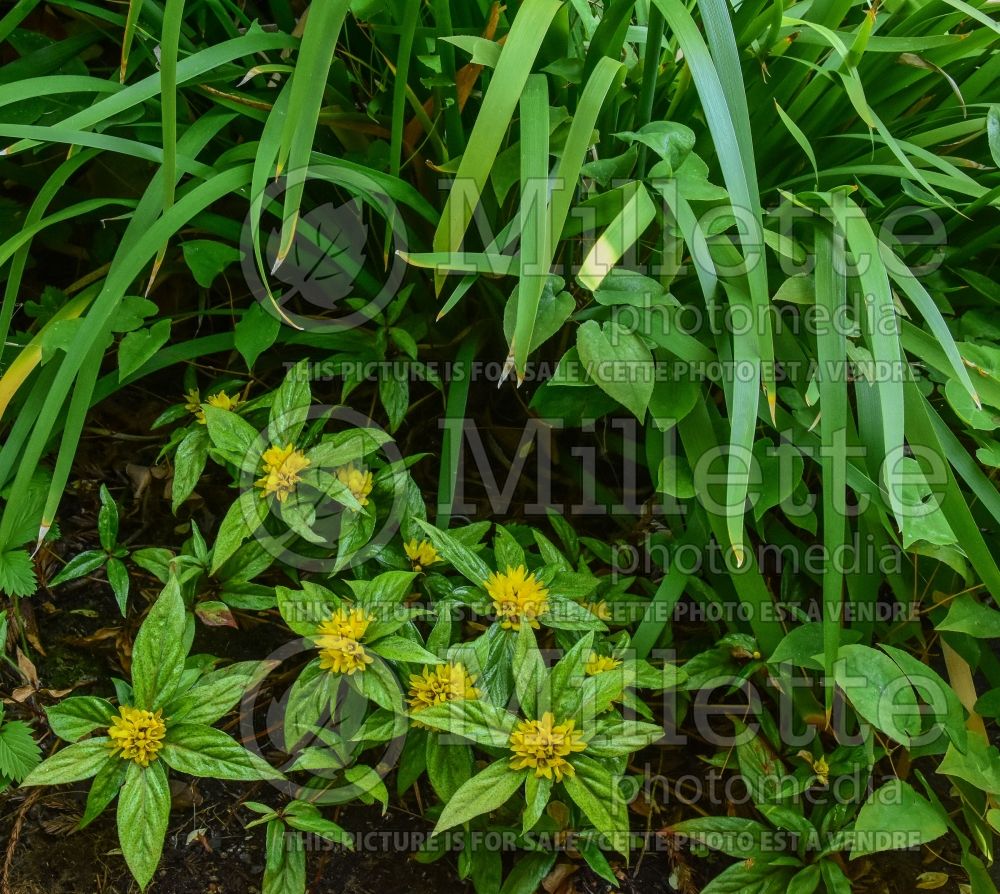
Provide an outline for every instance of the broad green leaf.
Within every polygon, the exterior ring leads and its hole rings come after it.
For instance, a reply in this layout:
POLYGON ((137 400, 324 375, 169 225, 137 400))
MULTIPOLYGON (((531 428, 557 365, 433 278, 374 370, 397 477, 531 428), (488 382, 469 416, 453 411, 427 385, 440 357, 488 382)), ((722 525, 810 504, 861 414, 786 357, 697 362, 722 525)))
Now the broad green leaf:
POLYGON ((80 829, 84 828, 97 818, 117 795, 126 778, 131 762, 115 758, 106 762, 96 775, 89 790, 84 812, 79 824, 80 829))
POLYGON ((484 561, 470 549, 448 532, 443 531, 418 518, 419 526, 423 528, 442 557, 449 562, 465 577, 476 586, 482 586, 490 576, 491 571, 484 561))
POLYGON ((284 621, 293 631, 304 636, 312 636, 321 622, 329 618, 341 604, 340 599, 324 587, 311 581, 304 581, 301 589, 293 589, 282 586, 275 587, 277 605, 284 621))
POLYGON ((486 814, 502 806, 522 785, 526 776, 526 770, 511 771, 509 758, 505 757, 493 763, 462 785, 445 806, 432 833, 436 835, 483 814, 486 814))
POLYGON ((673 824, 670 828, 672 833, 687 837, 708 847, 739 859, 746 859, 762 852, 764 836, 770 833, 768 827, 757 820, 739 817, 719 816, 709 816, 687 820, 673 824))
POLYGON ((627 853, 629 828, 627 805, 611 773, 601 764, 579 753, 570 758, 575 771, 572 775, 564 775, 563 784, 567 792, 597 830, 607 837, 609 844, 621 853, 627 853))
POLYGON ((521 624, 518 631, 513 658, 513 672, 514 684, 521 712, 527 717, 537 717, 551 708, 552 693, 545 691, 547 684, 547 676, 544 661, 538 649, 532 629, 529 624, 521 624))
POLYGON ((213 445, 224 454, 227 460, 231 462, 239 469, 246 472, 255 473, 260 466, 262 453, 267 446, 258 432, 245 420, 232 411, 205 404, 202 408, 205 416, 209 436, 213 445))
POLYGON ((290 834, 281 819, 272 819, 266 825, 266 856, 263 883, 263 894, 301 894, 306 888, 306 851, 302 837, 297 834, 290 834))
POLYGON ((889 849, 910 848, 932 841, 947 833, 948 828, 936 809, 907 783, 898 779, 891 779, 872 794, 862 807, 855 822, 851 859, 889 849))
POLYGON ((211 574, 217 572, 229 558, 233 556, 247 538, 258 530, 266 517, 267 509, 261 491, 253 488, 242 492, 236 501, 231 504, 220 525, 213 548, 211 574))
POLYGON ((64 582, 82 577, 100 568, 107 561, 107 554, 102 550, 95 549, 86 551, 75 556, 49 581, 49 586, 57 586, 64 582))
POLYGON ((162 707, 174 694, 182 674, 186 652, 184 633, 186 623, 184 606, 177 577, 171 576, 141 625, 133 645, 132 662, 132 679, 136 706, 150 711, 162 707))
POLYGON ((106 700, 90 696, 73 696, 62 700, 46 708, 46 715, 51 729, 58 736, 68 742, 75 742, 96 729, 109 726, 112 717, 117 715, 115 708, 106 700))
POLYGON ((309 365, 306 361, 301 361, 290 368, 278 388, 274 393, 268 424, 268 436, 272 444, 279 446, 291 445, 299 447, 297 443, 308 416, 311 400, 309 365))
POLYGON ((960 633, 978 638, 993 639, 1000 637, 1000 612, 983 604, 970 595, 963 593, 950 602, 946 616, 934 626, 940 631, 960 633))
POLYGON ((145 890, 159 863, 168 826, 170 805, 170 791, 164 766, 158 759, 145 768, 129 762, 124 783, 120 789, 117 813, 117 825, 122 854, 141 889, 145 890))
MULTIPOLYGON (((784 662, 788 662, 798 667, 821 668, 822 664, 816 660, 816 655, 822 655, 824 647, 824 625, 820 622, 808 622, 791 629, 778 645, 768 660, 769 665, 777 666, 784 662)), ((862 635, 859 631, 843 630, 840 635, 844 645, 859 641, 862 635)))
POLYGON ((783 866, 755 860, 747 860, 734 864, 712 879, 699 894, 784 894, 796 870, 794 866, 783 866))
POLYGON ((274 662, 247 661, 234 664, 216 671, 212 671, 200 678, 191 689, 174 698, 165 709, 166 715, 174 722, 182 721, 186 723, 213 724, 233 708, 244 694, 248 690, 263 678, 274 662))
POLYGON ((920 722, 915 694, 906 676, 896 663, 882 652, 860 644, 841 646, 835 666, 836 681, 860 716, 881 731, 901 743, 908 744, 911 737, 920 731, 920 722))
MULTIPOLYGON (((917 657, 903 650, 883 643, 881 647, 901 668, 913 686, 917 694, 933 710, 929 715, 934 721, 940 733, 945 734, 960 748, 966 748, 967 736, 965 727, 966 719, 966 712, 954 689, 935 671, 917 657)), ((932 735, 926 744, 936 744, 936 740, 932 735)))
POLYGON ((197 485, 204 470, 208 454, 209 440, 206 427, 198 426, 188 432, 180 442, 174 456, 174 474, 171 487, 171 510, 176 514, 181 505, 190 497, 197 485))
POLYGON ((636 131, 625 131, 614 134, 619 139, 638 142, 646 146, 670 166, 670 173, 677 172, 695 145, 695 134, 688 126, 676 122, 660 121, 650 121, 636 131))
POLYGON ((542 882, 549 874, 557 858, 557 854, 553 852, 529 852, 521 855, 508 875, 500 889, 499 894, 532 894, 537 891, 542 882))
POLYGON ((196 282, 205 289, 211 287, 216 278, 230 266, 242 258, 242 252, 227 244, 213 240, 196 239, 184 241, 181 245, 184 260, 196 282))
POLYGON ((201 777, 237 780, 264 780, 281 778, 281 774, 275 770, 261 757, 245 748, 225 733, 203 724, 182 722, 168 726, 163 748, 160 755, 164 762, 179 772, 201 777))
POLYGON ((445 731, 485 746, 500 748, 506 747, 517 718, 511 713, 496 707, 483 700, 462 700, 450 701, 418 711, 416 715, 420 722, 435 729, 445 731))
POLYGON ((234 325, 234 345, 246 363, 248 370, 252 370, 258 357, 274 344, 280 330, 281 322, 278 317, 265 311, 260 303, 254 302, 234 325))
POLYGON ((652 395, 655 375, 652 355, 640 337, 626 330, 613 321, 602 328, 596 321, 587 321, 577 330, 577 346, 581 359, 586 366, 589 377, 606 393, 624 406, 642 421, 652 395))
POLYGON ((171 322, 168 318, 157 322, 148 328, 127 333, 122 339, 118 352, 118 362, 119 380, 123 381, 138 370, 158 352, 170 337, 171 322))
POLYGON ((472 752, 468 745, 457 743, 442 743, 437 735, 428 735, 426 739, 426 766, 428 778, 438 797, 444 802, 450 801, 459 788, 473 776, 474 764, 472 752))
POLYGON ((401 636, 390 635, 382 638, 370 645, 371 650, 386 659, 392 661, 426 664, 438 664, 442 661, 436 656, 424 649, 420 644, 401 636))
POLYGON ((982 791, 996 794, 1000 792, 1000 753, 996 746, 986 744, 979 736, 968 736, 966 753, 959 751, 954 745, 950 745, 944 759, 938 767, 938 773, 963 779, 982 791))

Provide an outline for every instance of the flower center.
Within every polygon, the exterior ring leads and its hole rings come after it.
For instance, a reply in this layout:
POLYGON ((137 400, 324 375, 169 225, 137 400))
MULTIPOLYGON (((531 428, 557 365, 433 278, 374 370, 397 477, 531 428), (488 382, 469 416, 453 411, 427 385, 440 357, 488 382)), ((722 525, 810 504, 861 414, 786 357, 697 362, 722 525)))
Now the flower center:
POLYGON ((371 472, 356 467, 352 462, 348 465, 338 468, 336 474, 338 479, 351 493, 361 506, 366 506, 368 502, 368 497, 373 488, 373 476, 371 472))
POLYGON ((595 652, 591 652, 586 663, 585 668, 586 674, 590 676, 615 669, 620 666, 622 662, 618 659, 608 656, 602 656, 595 652))
POLYGON ((411 566, 414 571, 420 571, 440 560, 436 549, 429 541, 412 539, 404 544, 404 552, 411 562, 411 566))
POLYGON ((284 447, 271 447, 262 454, 264 476, 256 482, 256 486, 261 487, 265 495, 275 494, 278 501, 283 502, 301 479, 300 473, 312 463, 302 451, 296 450, 293 444, 289 444, 284 447))
POLYGON ((119 753, 122 759, 131 760, 143 767, 147 767, 151 761, 155 760, 163 746, 163 740, 166 730, 160 711, 152 712, 128 706, 120 706, 119 716, 112 718, 108 733, 112 750, 119 753))
POLYGON ((509 745, 512 752, 511 769, 534 769, 536 777, 554 778, 560 782, 564 776, 575 776, 575 770, 567 758, 571 753, 584 751, 587 746, 582 740, 582 732, 575 729, 575 721, 569 720, 557 725, 551 712, 546 712, 540 720, 526 720, 519 723, 511 734, 509 745))
POLYGON ((508 567, 504 573, 494 572, 484 583, 484 587, 492 600, 502 627, 517 630, 524 621, 537 630, 540 624, 536 619, 548 609, 547 597, 548 593, 533 573, 529 573, 523 564, 516 568, 508 567))
POLYGON ((320 666, 334 674, 345 674, 350 675, 363 669, 374 660, 367 653, 360 641, 375 618, 360 608, 339 608, 326 620, 319 625, 314 641, 319 650, 320 666))
MULTIPOLYGON (((475 688, 474 679, 461 663, 452 664, 448 663, 424 669, 421 674, 411 674, 408 701, 413 714, 430 707, 450 701, 478 699, 481 692, 475 688)), ((424 726, 418 720, 414 720, 414 726, 424 726)))

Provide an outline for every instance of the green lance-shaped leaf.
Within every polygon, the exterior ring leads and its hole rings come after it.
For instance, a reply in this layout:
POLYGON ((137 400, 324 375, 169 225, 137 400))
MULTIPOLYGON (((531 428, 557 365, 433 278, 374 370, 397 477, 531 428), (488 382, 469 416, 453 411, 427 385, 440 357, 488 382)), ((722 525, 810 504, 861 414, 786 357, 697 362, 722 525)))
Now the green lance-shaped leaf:
MULTIPOLYGON (((562 4, 555 0, 525 0, 518 10, 484 98, 433 239, 433 251, 451 253, 459 248, 489 175, 536 56, 553 18, 562 4)), ((440 290, 444 278, 436 273, 435 280, 436 290, 440 290)))
POLYGON ((918 794, 909 784, 898 779, 892 779, 872 794, 862 807, 855 823, 851 859, 889 849, 908 848, 935 840, 948 832, 945 821, 934 806, 918 794))
POLYGON ((283 262, 293 245, 307 176, 307 166, 312 150, 326 83, 341 29, 350 5, 348 0, 327 0, 309 7, 296 67, 292 76, 290 97, 277 158, 276 175, 286 174, 288 182, 285 190, 282 228, 275 268, 283 262))
POLYGON ((141 626, 133 646, 132 667, 133 686, 136 706, 148 710, 159 708, 173 696, 182 675, 186 653, 184 633, 186 624, 184 606, 177 578, 172 575, 141 626))
POLYGON ((145 889, 152 877, 160 860, 168 824, 170 804, 170 793, 165 766, 158 760, 143 768, 133 762, 128 766, 125 781, 120 790, 117 814, 117 825, 122 854, 140 888, 145 889))
POLYGON ((500 807, 517 791, 525 780, 528 771, 515 771, 510 769, 508 757, 504 757, 492 764, 462 785, 446 805, 435 827, 433 834, 438 834, 473 818, 487 813, 500 807))
MULTIPOLYGON (((678 41, 687 62, 712 135, 731 202, 744 224, 739 237, 744 250, 753 331, 735 340, 734 358, 737 368, 756 368, 755 375, 738 375, 727 397, 731 419, 730 458, 730 503, 742 504, 749 487, 749 470, 741 467, 744 457, 749 456, 753 444, 757 404, 761 381, 767 396, 771 419, 775 419, 776 397, 773 337, 761 216, 761 210, 745 92, 728 11, 713 0, 702 0, 701 7, 711 47, 711 53, 686 6, 662 0, 654 0, 678 41)), ((727 532, 737 563, 742 565, 745 557, 742 516, 731 513, 727 519, 727 532)))
POLYGON ((22 780, 23 786, 64 784, 90 778, 97 774, 112 756, 108 736, 91 738, 71 745, 58 751, 44 761, 22 780))
POLYGON ((257 780, 280 779, 282 775, 260 757, 242 746, 224 732, 200 723, 180 723, 168 727, 161 756, 165 763, 180 772, 199 777, 238 780, 257 780))
POLYGON ((544 75, 530 75, 520 101, 521 204, 520 209, 521 234, 517 313, 507 364, 513 363, 519 385, 523 378, 542 293, 547 279, 551 252, 548 205, 549 125, 547 80, 544 75))

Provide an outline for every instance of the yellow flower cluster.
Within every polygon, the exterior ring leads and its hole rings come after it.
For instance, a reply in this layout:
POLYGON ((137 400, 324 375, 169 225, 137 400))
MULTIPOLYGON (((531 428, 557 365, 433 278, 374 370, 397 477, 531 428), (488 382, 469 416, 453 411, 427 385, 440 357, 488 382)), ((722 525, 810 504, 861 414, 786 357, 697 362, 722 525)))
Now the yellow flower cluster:
POLYGON ((483 585, 492 601, 503 628, 519 630, 522 622, 526 622, 534 629, 539 628, 538 616, 542 615, 548 608, 547 600, 548 592, 537 579, 533 573, 528 573, 525 565, 520 565, 516 568, 508 567, 505 573, 493 572, 483 585))
POLYGON ((292 443, 282 447, 271 447, 263 453, 262 458, 264 475, 256 482, 256 486, 262 488, 264 497, 274 493, 279 502, 284 502, 301 479, 300 473, 311 464, 303 452, 296 449, 292 443))
POLYGON ((184 394, 185 400, 185 409, 190 413, 197 416, 200 412, 202 417, 199 421, 203 420, 204 416, 201 405, 200 391, 195 388, 188 391, 184 394))
MULTIPOLYGON (((228 411, 235 411, 243 402, 237 395, 229 396, 224 389, 209 396, 204 402, 211 406, 228 411)), ((195 388, 185 393, 185 408, 194 415, 200 424, 206 424, 206 420, 199 391, 195 388)))
POLYGON ((162 748, 166 729, 159 710, 156 713, 128 706, 120 706, 119 716, 112 718, 108 731, 110 740, 109 744, 114 752, 119 752, 122 759, 131 760, 142 767, 147 767, 149 763, 157 758, 159 752, 162 748))
POLYGON ((361 608, 339 608, 327 619, 319 625, 314 641, 319 651, 320 667, 333 673, 351 675, 360 670, 364 670, 373 660, 366 652, 360 641, 375 618, 361 608))
POLYGON ((362 507, 366 506, 369 502, 368 497, 373 488, 373 476, 371 472, 357 467, 352 462, 335 470, 337 478, 352 494, 362 507))
MULTIPOLYGON (((412 712, 416 713, 432 706, 451 701, 478 699, 482 693, 474 686, 475 680, 461 663, 446 663, 426 668, 419 674, 412 674, 409 679, 409 691, 408 702, 412 712)), ((418 721, 414 719, 414 725, 423 726, 418 721)))
POLYGON ((589 656, 585 668, 586 674, 590 676, 615 669, 623 663, 620 660, 609 656, 604 656, 592 651, 589 656))
POLYGON ((582 732, 575 729, 575 721, 569 720, 557 725, 552 712, 545 712, 540 720, 525 720, 518 723, 511 735, 508 746, 512 752, 511 769, 515 770, 527 768, 534 769, 536 777, 554 778, 558 783, 566 776, 575 776, 575 770, 566 758, 569 754, 586 750, 587 745, 582 740, 582 732))
POLYGON ((583 605, 589 612, 600 620, 606 622, 612 621, 612 614, 610 608, 605 600, 600 600, 596 602, 587 602, 583 605))
POLYGON ((427 540, 418 541, 414 538, 404 544, 404 551, 411 563, 412 569, 418 572, 439 561, 439 556, 435 547, 427 540))
POLYGON ((821 757, 813 763, 812 767, 818 782, 824 786, 829 784, 830 767, 828 762, 825 757, 821 757))

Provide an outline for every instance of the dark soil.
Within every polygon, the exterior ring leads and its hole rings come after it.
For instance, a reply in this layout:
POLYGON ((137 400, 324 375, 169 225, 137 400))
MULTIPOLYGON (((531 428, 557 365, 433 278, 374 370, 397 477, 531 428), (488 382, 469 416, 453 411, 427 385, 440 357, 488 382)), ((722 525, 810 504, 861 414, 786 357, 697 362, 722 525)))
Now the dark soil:
MULTIPOLYGON (((7 800, 0 822, 0 834, 8 835, 12 856, 9 879, 9 894, 74 894, 93 891, 97 894, 136 894, 138 890, 119 853, 113 808, 82 832, 74 829, 84 807, 85 789, 68 789, 25 797, 22 791, 7 800)), ((264 829, 245 830, 243 823, 256 816, 239 805, 248 797, 269 799, 258 791, 201 780, 172 781, 174 804, 161 865, 148 890, 151 894, 250 894, 259 891, 264 868, 264 829)), ((307 856, 307 890, 312 894, 381 894, 391 888, 414 894, 473 891, 459 880, 456 854, 450 854, 430 864, 416 860, 410 843, 424 839, 432 825, 403 806, 392 806, 383 817, 379 808, 350 805, 333 817, 356 836, 356 850, 321 843, 307 856)), ((616 864, 624 894, 670 890, 664 882, 669 872, 666 854, 650 854, 631 867, 616 864)), ((615 889, 590 871, 581 861, 567 855, 561 859, 559 873, 572 876, 574 887, 559 890, 581 894, 605 894, 615 889)))
MULTIPOLYGON (((25 798, 20 791, 6 801, 0 821, 0 836, 9 837, 8 850, 12 848, 8 894, 136 894, 138 890, 119 854, 113 809, 83 831, 73 831, 86 798, 83 788, 25 798)), ((259 892, 264 868, 264 833, 261 827, 247 831, 243 825, 253 814, 238 806, 248 791, 199 780, 174 784, 175 803, 161 865, 147 891, 151 894, 253 894, 259 892)), ((385 894, 388 890, 417 894, 473 892, 472 886, 459 881, 456 857, 449 855, 431 864, 418 862, 406 845, 409 832, 426 833, 431 825, 419 816, 394 806, 382 817, 379 809, 350 806, 335 817, 363 845, 354 852, 332 845, 307 854, 308 894, 385 894)), ((693 894, 731 862, 728 857, 696 859, 661 848, 633 856, 632 866, 614 865, 621 882, 617 890, 569 855, 561 857, 550 889, 565 894, 650 894, 676 891, 670 881, 686 883, 693 894)), ((953 864, 928 852, 891 852, 851 864, 856 894, 913 894, 921 872, 941 872, 951 878, 939 891, 957 894, 962 874, 953 864)))
MULTIPOLYGON (((148 890, 156 894, 247 894, 259 891, 264 867, 264 828, 245 830, 242 825, 254 815, 236 806, 246 792, 201 782, 176 786, 175 805, 161 865, 148 890)), ((130 877, 117 848, 114 812, 109 812, 84 832, 71 831, 84 806, 82 793, 68 792, 44 797, 28 810, 24 831, 18 845, 10 881, 12 894, 103 892, 122 894, 139 890, 130 877)), ((398 888, 402 873, 406 880, 404 890, 419 892, 465 890, 458 882, 453 860, 421 866, 406 854, 371 850, 355 854, 334 846, 308 856, 309 891, 351 894, 386 891, 391 886, 398 888)), ((380 818, 378 809, 358 809, 344 812, 339 821, 357 833, 376 830, 409 831, 428 825, 396 809, 380 818)), ((18 810, 17 802, 8 805, 8 810, 18 810)))

